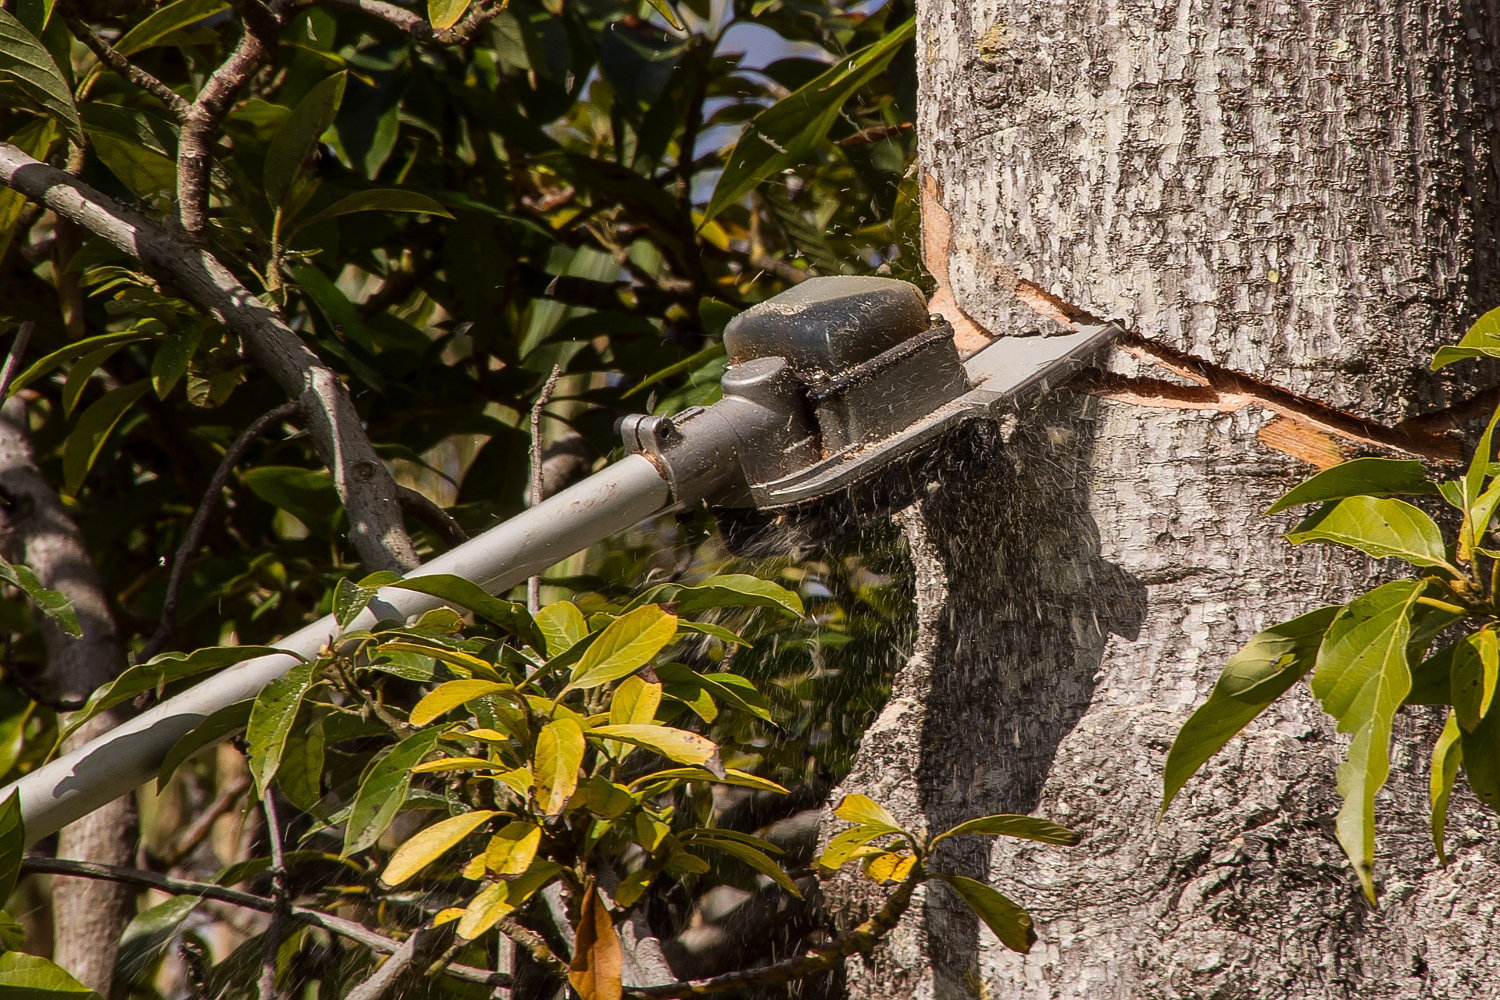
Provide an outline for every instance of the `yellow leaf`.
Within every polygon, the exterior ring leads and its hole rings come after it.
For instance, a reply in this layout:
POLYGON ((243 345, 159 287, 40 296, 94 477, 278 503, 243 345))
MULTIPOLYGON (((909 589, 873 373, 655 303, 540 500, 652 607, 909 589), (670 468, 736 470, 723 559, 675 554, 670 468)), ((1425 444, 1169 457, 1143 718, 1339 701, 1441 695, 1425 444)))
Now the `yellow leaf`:
POLYGON ((460 874, 465 880, 477 881, 483 878, 487 871, 486 854, 482 852, 469 859, 461 870, 460 874))
POLYGON ((435 29, 441 30, 450 28, 461 19, 471 4, 471 0, 428 0, 429 21, 435 29))
POLYGON ((515 908, 506 901, 510 885, 505 882, 497 882, 488 886, 477 895, 473 899, 464 910, 456 932, 462 937, 472 940, 480 936, 511 912, 515 908))
POLYGON ((533 786, 533 776, 531 770, 525 767, 498 772, 492 776, 495 780, 505 785, 513 791, 524 801, 533 786))
POLYGON ((718 760, 718 747, 713 741, 694 733, 666 726, 637 724, 598 726, 589 732, 589 738, 608 738, 642 746, 670 759, 686 764, 699 765, 718 760))
POLYGON ((622 949, 611 915, 595 889, 589 884, 585 894, 575 934, 574 955, 569 965, 568 980, 583 1000, 620 1000, 622 993, 622 949))
POLYGON ((491 872, 502 877, 521 875, 529 868, 539 846, 542 831, 535 823, 516 821, 501 829, 492 839, 484 856, 485 863, 491 872))
POLYGON ((626 679, 615 690, 610 701, 609 722, 613 724, 651 724, 662 699, 662 685, 646 681, 638 676, 626 679))
POLYGON ((423 726, 449 711, 468 702, 484 696, 516 691, 512 685, 492 681, 473 679, 463 679, 446 682, 434 689, 419 701, 410 714, 409 721, 412 726, 423 726))
POLYGON ((834 810, 836 816, 846 821, 864 826, 888 828, 893 831, 900 829, 899 824, 885 809, 868 797, 856 792, 845 796, 834 810))
POLYGON ((497 813, 483 810, 449 817, 423 830, 395 850, 381 878, 389 885, 396 886, 421 871, 462 840, 470 833, 497 813))
POLYGON ((442 910, 435 914, 432 921, 432 926, 437 927, 460 918, 465 911, 460 907, 450 907, 442 910))
POLYGON ((538 736, 533 766, 535 797, 544 815, 550 818, 560 814, 575 790, 585 747, 584 733, 581 727, 571 719, 561 718, 545 725, 538 736))
POLYGON ((676 636, 678 618, 655 605, 644 605, 612 621, 590 645, 574 668, 567 689, 589 689, 627 676, 647 663, 676 636))
POLYGON ((911 855, 892 853, 882 853, 866 859, 864 866, 865 874, 877 882, 890 883, 905 881, 914 866, 915 857, 911 855))
POLYGON ((494 762, 485 759, 474 757, 450 757, 437 759, 420 764, 412 768, 411 773, 416 774, 441 772, 455 770, 489 769, 495 767, 494 762))
POLYGON ((498 675, 494 665, 469 654, 439 646, 435 646, 401 640, 382 642, 380 649, 415 653, 421 655, 433 657, 469 673, 474 673, 493 680, 498 675))

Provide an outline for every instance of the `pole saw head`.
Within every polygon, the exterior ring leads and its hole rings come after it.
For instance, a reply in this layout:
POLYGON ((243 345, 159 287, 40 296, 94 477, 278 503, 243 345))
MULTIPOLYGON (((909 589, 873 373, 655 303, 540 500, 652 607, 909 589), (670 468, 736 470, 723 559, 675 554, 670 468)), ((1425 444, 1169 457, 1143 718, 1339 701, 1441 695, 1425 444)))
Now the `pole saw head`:
POLYGON ((1084 327, 1062 336, 1001 337, 965 361, 959 357, 948 321, 928 313, 920 290, 906 282, 881 277, 815 277, 742 313, 729 324, 724 337, 729 365, 722 379, 723 399, 709 406, 691 408, 673 416, 630 416, 620 423, 626 448, 651 460, 662 472, 678 505, 707 500, 734 550, 765 541, 769 532, 791 546, 825 542, 912 503, 926 482, 974 446, 973 426, 1031 391, 1042 391, 1069 378, 1087 354, 1119 331, 1114 325, 1084 327))

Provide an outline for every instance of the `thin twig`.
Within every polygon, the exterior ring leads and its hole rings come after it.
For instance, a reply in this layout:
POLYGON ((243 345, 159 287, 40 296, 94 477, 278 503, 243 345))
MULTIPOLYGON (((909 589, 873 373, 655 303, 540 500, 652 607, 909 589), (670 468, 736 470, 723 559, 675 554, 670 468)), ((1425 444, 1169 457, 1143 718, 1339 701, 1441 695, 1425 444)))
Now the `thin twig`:
MULTIPOLYGON (((401 980, 425 969, 429 958, 440 951, 450 936, 443 928, 434 928, 427 922, 413 931, 395 952, 368 977, 345 994, 344 1000, 378 1000, 400 984, 401 980)), ((449 963, 439 960, 438 971, 449 963)), ((448 932, 453 927, 445 924, 448 932)))
POLYGON ((276 979, 279 950, 289 903, 287 890, 285 861, 282 844, 281 829, 276 810, 274 788, 265 788, 262 802, 271 859, 269 872, 272 882, 272 907, 269 924, 263 939, 262 961, 259 988, 259 1000, 279 1000, 276 979))
POLYGON ((17 330, 3 366, 0 370, 0 402, 6 398, 11 383, 17 373, 35 328, 35 322, 28 320, 22 322, 17 330))
POLYGON ((318 0, 322 5, 350 8, 381 20, 409 34, 417 40, 445 46, 462 45, 472 40, 485 25, 505 9, 504 0, 482 0, 474 4, 467 16, 459 24, 447 29, 436 29, 420 14, 383 0, 318 0))
POLYGON ((248 775, 241 775, 200 813, 189 828, 180 836, 167 857, 161 861, 168 868, 174 868, 194 852, 212 830, 215 823, 238 803, 239 799, 250 789, 251 781, 248 775))
POLYGON ((147 71, 131 62, 81 18, 69 15, 64 20, 71 33, 92 51, 102 64, 164 103, 179 121, 185 120, 190 112, 192 105, 159 79, 147 71))
MULTIPOLYGON (((273 900, 224 886, 176 878, 134 868, 52 858, 28 857, 22 860, 22 872, 94 879, 152 888, 172 895, 184 895, 223 903, 269 914, 276 904, 273 900)), ((306 907, 291 905, 286 915, 296 921, 322 929, 360 944, 378 954, 392 955, 402 944, 353 921, 306 907)), ((507 974, 455 963, 442 971, 448 977, 483 985, 504 987, 510 985, 511 977, 507 974)))
POLYGON ((164 650, 171 640, 175 627, 181 588, 193 555, 199 548, 223 493, 236 467, 255 442, 272 426, 291 417, 301 409, 299 403, 291 402, 277 407, 257 418, 236 437, 224 454, 173 558, 157 629, 139 653, 137 662, 144 662, 164 650))
MULTIPOLYGON (((561 365, 554 365, 549 376, 531 410, 530 419, 531 440, 530 445, 530 480, 528 494, 529 506, 536 506, 544 500, 543 489, 543 449, 541 424, 544 408, 550 400, 562 372, 561 365)), ((529 610, 534 616, 540 608, 540 595, 541 577, 537 575, 528 579, 527 601, 529 610)))

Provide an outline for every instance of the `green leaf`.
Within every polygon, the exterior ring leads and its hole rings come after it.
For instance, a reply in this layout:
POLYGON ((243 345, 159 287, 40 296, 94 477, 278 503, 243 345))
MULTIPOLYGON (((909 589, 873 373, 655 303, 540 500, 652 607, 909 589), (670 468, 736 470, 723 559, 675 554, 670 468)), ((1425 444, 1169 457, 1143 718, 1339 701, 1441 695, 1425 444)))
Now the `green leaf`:
POLYGON ((655 605, 648 605, 629 612, 610 623, 588 648, 575 666, 565 690, 587 690, 625 677, 647 664, 676 636, 678 618, 655 605))
POLYGON ((347 857, 365 850, 379 840, 394 819, 404 801, 410 784, 411 770, 436 747, 440 734, 439 730, 431 728, 406 737, 371 765, 362 779, 346 823, 342 856, 347 857))
POLYGON ((9 79, 44 111, 65 128, 73 141, 82 146, 85 142, 82 124, 72 94, 72 87, 45 45, 11 14, 0 8, 0 79, 9 79))
POLYGON ((669 23, 671 27, 679 31, 685 30, 685 26, 668 0, 647 0, 647 3, 669 23))
POLYGON ((611 697, 609 712, 610 724, 648 724, 653 721, 662 699, 662 687, 659 683, 648 682, 639 677, 631 677, 617 686, 611 697))
POLYGON ((429 20, 433 28, 440 30, 451 28, 461 19, 471 4, 472 0, 428 0, 428 10, 429 20))
POLYGON ((98 995, 80 983, 64 970, 47 959, 14 951, 0 953, 0 998, 19 1000, 39 1000, 52 996, 97 997, 98 995))
POLYGON ((98 457, 110 433, 128 411, 151 387, 150 382, 143 380, 112 390, 89 406, 79 417, 64 446, 63 454, 64 492, 69 495, 75 494, 98 457))
POLYGON ((900 825, 891 814, 869 797, 858 793, 853 793, 845 796, 834 810, 835 816, 848 822, 871 828, 881 828, 893 832, 901 830, 900 825))
POLYGON ((202 331, 195 327, 172 331, 163 339, 152 360, 152 385, 158 399, 165 399, 172 389, 186 372, 200 342, 202 331))
POLYGON ((328 219, 360 212, 389 212, 433 215, 453 219, 452 214, 439 202, 430 196, 407 190, 383 188, 359 192, 345 197, 310 216, 297 222, 292 232, 311 226, 328 219))
POLYGON ((963 835, 1005 836, 1064 846, 1073 846, 1080 842, 1080 836, 1073 831, 1044 819, 1025 815, 995 814, 966 821, 933 838, 932 845, 948 837, 963 835))
POLYGON ((501 627, 536 649, 544 648, 542 637, 524 605, 495 597, 473 582, 461 577, 445 574, 426 573, 390 582, 389 586, 434 596, 459 607, 467 609, 501 627))
POLYGON ((718 747, 713 741, 695 733, 670 727, 644 724, 594 726, 587 733, 588 738, 617 740, 646 748, 677 762, 690 765, 708 765, 712 768, 717 765, 718 747))
POLYGON ((995 935, 1006 948, 1023 954, 1028 952, 1036 937, 1031 918, 1025 910, 995 890, 976 880, 954 875, 933 876, 952 888, 995 935))
POLYGON ((345 577, 336 583, 334 598, 334 616, 337 624, 341 630, 348 629, 375 597, 379 588, 371 587, 362 587, 345 577))
POLYGON ((588 629, 582 612, 570 601, 560 601, 541 608, 535 616, 535 622, 545 640, 547 657, 553 657, 561 655, 587 635, 588 629))
POLYGON ((409 721, 412 726, 425 726, 440 716, 457 707, 480 698, 503 693, 514 693, 516 689, 511 684, 480 679, 460 679, 441 684, 423 697, 411 711, 409 721))
POLYGON ((327 529, 341 511, 341 504, 331 475, 324 469, 310 469, 288 466, 262 466, 241 472, 241 481, 256 496, 275 507, 290 514, 311 529, 327 529))
POLYGON ((69 734, 84 722, 104 711, 148 691, 158 691, 170 683, 259 656, 276 654, 293 655, 269 646, 205 647, 188 654, 177 652, 162 654, 145 663, 129 667, 114 680, 94 692, 85 708, 69 720, 69 734))
POLYGON ((227 9, 230 4, 225 0, 179 0, 155 11, 115 42, 115 48, 123 55, 129 56, 152 46, 165 37, 181 29, 227 9))
POLYGON ((708 836, 697 836, 689 839, 694 846, 717 851, 735 858, 767 877, 784 890, 800 900, 803 896, 796 885, 783 869, 762 849, 734 840, 708 836))
POLYGON ((290 113, 270 141, 267 150, 263 181, 268 202, 274 208, 284 204, 296 178, 304 172, 306 162, 323 133, 331 126, 343 99, 347 75, 339 72, 314 86, 290 113))
POLYGON ((0 905, 4 904, 14 890, 26 848, 24 822, 20 804, 19 791, 15 791, 0 806, 0 905))
POLYGON ((806 612, 798 595, 770 581, 746 574, 726 574, 712 577, 695 586, 683 587, 673 595, 679 612, 686 617, 707 609, 723 607, 765 607, 781 610, 800 618, 806 612))
POLYGON ((1292 489, 1274 503, 1265 513, 1269 515, 1297 505, 1318 503, 1361 495, 1384 496, 1403 494, 1435 494, 1438 488, 1428 480, 1425 466, 1419 461, 1367 457, 1354 459, 1322 471, 1292 489))
POLYGON ((1483 314, 1469 329, 1458 345, 1441 347, 1434 355, 1430 368, 1436 370, 1460 360, 1487 356, 1500 358, 1500 307, 1483 314))
POLYGON ((1445 850, 1445 834, 1447 813, 1452 790, 1462 758, 1460 739, 1461 734, 1455 713, 1449 712, 1444 729, 1434 747, 1432 758, 1430 779, 1431 823, 1432 840, 1441 865, 1446 866, 1448 861, 1445 850))
POLYGON ((82 633, 80 622, 71 603, 65 595, 58 591, 45 588, 30 568, 20 564, 12 564, 0 558, 0 579, 16 587, 26 594, 35 607, 66 632, 75 638, 80 637, 82 633))
POLYGON ((479 810, 445 818, 420 832, 396 849, 380 878, 388 885, 395 886, 401 884, 427 867, 497 813, 489 810, 479 810))
POLYGON ((72 342, 46 355, 29 366, 14 379, 9 388, 8 395, 13 395, 47 373, 67 362, 93 353, 106 347, 153 339, 155 335, 150 329, 134 328, 129 330, 99 335, 72 342))
POLYGON ((1342 606, 1329 606, 1318 609, 1256 634, 1227 662, 1207 701, 1197 709, 1179 731, 1169 752, 1163 774, 1162 813, 1193 774, 1245 726, 1312 669, 1320 642, 1342 606))
POLYGON ((1440 530, 1428 515, 1411 505, 1399 500, 1356 496, 1332 503, 1320 509, 1302 522, 1286 538, 1294 544, 1321 541, 1350 546, 1377 558, 1399 557, 1414 565, 1450 569, 1440 530))
POLYGON ((869 846, 871 841, 893 835, 896 831, 889 828, 858 825, 842 831, 831 838, 827 846, 814 863, 825 870, 836 870, 853 859, 886 853, 885 847, 869 846))
POLYGON ((324 716, 315 714, 310 720, 294 729, 287 737, 277 777, 277 783, 290 803, 303 812, 316 815, 322 795, 322 778, 325 756, 325 743, 324 716))
POLYGON ((1388 774, 1392 719, 1411 688, 1411 674, 1407 658, 1411 612, 1426 585, 1424 581, 1403 580, 1388 583, 1351 601, 1332 622, 1319 650, 1311 687, 1324 708, 1337 722, 1339 731, 1354 734, 1345 760, 1338 770, 1338 790, 1344 802, 1336 822, 1336 833, 1372 904, 1375 900, 1373 877, 1375 796, 1388 774))
POLYGON ((1472 732, 1465 732, 1460 724, 1460 739, 1463 769, 1469 785, 1480 801, 1496 812, 1500 812, 1500 712, 1492 712, 1482 718, 1472 732))
POLYGON ((787 789, 767 779, 728 767, 722 776, 701 767, 684 767, 657 771, 633 780, 632 786, 639 786, 643 789, 657 783, 670 783, 675 784, 693 781, 698 781, 744 787, 781 794, 789 794, 787 789))
POLYGON ((316 663, 304 662, 294 666, 283 676, 270 683, 257 697, 250 713, 246 730, 250 769, 260 796, 268 795, 271 782, 279 768, 289 736, 305 697, 313 685, 316 663))
POLYGON ((771 175, 796 166, 809 157, 827 135, 849 98, 869 81, 882 72, 901 47, 914 36, 915 20, 907 19, 872 45, 838 61, 832 68, 755 116, 747 125, 728 155, 728 159, 701 221, 708 222, 771 175))
POLYGON ((543 815, 550 819, 560 815, 577 787, 578 776, 585 750, 584 732, 577 722, 567 718, 560 718, 546 724, 538 735, 533 763, 534 791, 536 802, 543 815))
POLYGON ((221 708, 211 714, 191 730, 176 741, 165 757, 158 772, 157 785, 158 792, 164 788, 177 768, 200 749, 246 727, 253 701, 248 699, 221 708))
POLYGON ((1454 644, 1451 666, 1451 704, 1460 727, 1466 732, 1472 732, 1489 711, 1496 688, 1497 675, 1500 671, 1500 647, 1494 630, 1487 628, 1463 637, 1454 644))

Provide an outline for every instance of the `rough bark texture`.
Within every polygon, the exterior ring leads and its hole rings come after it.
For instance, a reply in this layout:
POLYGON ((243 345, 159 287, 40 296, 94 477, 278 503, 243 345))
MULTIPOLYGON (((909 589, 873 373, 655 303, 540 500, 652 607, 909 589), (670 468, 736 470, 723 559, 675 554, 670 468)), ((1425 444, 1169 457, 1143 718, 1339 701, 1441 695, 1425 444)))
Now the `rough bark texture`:
MULTIPOLYGON (((919 591, 919 642, 844 789, 866 791, 934 830, 983 812, 1036 812, 1078 828, 1086 840, 1073 850, 971 840, 945 859, 955 870, 988 878, 1037 916, 1040 941, 1028 957, 1005 952, 939 887, 874 961, 849 963, 850 991, 859 997, 1121 997, 1432 998, 1500 995, 1496 823, 1462 794, 1451 867, 1437 868, 1426 830, 1426 757, 1435 719, 1420 712, 1399 719, 1392 779, 1380 799, 1379 912, 1366 906, 1333 837, 1334 771, 1344 746, 1301 689, 1201 772, 1158 826, 1161 765, 1174 733, 1240 643, 1273 621, 1353 594, 1377 569, 1314 547, 1294 550, 1279 538, 1292 519, 1259 513, 1306 470, 1255 441, 1264 417, 1143 409, 1060 394, 1028 411, 993 460, 959 472, 907 518, 919 591)), ((1354 411, 1390 421, 1441 400, 1451 387, 1425 373, 1431 351, 1500 299, 1497 186, 1500 24, 1494 2, 1246 2, 935 0, 920 6, 921 169, 935 177, 954 222, 949 275, 959 304, 986 328, 1015 334, 1048 328, 1011 294, 1020 278, 1167 342, 1354 411)))
MULTIPOLYGON (((48 652, 47 668, 40 676, 20 679, 35 698, 55 707, 77 707, 98 687, 124 670, 125 662, 106 596, 77 528, 35 464, 28 437, 26 406, 20 398, 12 398, 0 412, 0 549, 6 558, 30 567, 43 585, 67 596, 80 620, 81 635, 75 638, 46 618, 38 621, 48 652)), ((54 960, 101 996, 109 996, 119 938, 126 924, 132 892, 126 887, 106 882, 62 879, 53 887, 54 960)), ((57 857, 120 865, 133 862, 137 831, 134 800, 126 795, 59 832, 57 857)), ((65 751, 91 740, 125 720, 121 714, 110 711, 88 722, 64 744, 65 751)))

